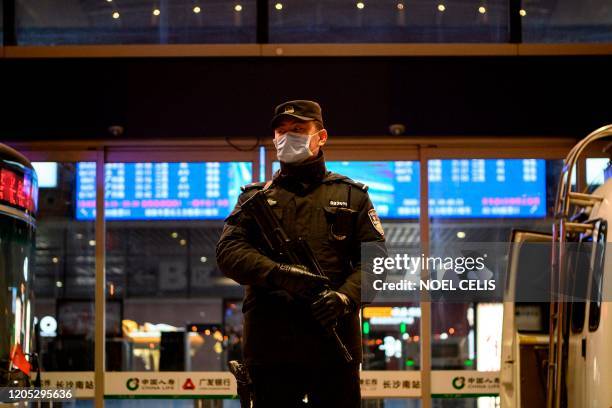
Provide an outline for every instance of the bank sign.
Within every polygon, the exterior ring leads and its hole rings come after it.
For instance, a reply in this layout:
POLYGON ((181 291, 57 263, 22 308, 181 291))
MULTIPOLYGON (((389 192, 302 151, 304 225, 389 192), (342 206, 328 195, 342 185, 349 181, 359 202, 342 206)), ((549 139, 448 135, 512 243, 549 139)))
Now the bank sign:
POLYGON ((499 378, 499 372, 462 371, 458 370, 456 371, 432 371, 432 396, 442 398, 494 396, 498 396, 500 387, 499 378))

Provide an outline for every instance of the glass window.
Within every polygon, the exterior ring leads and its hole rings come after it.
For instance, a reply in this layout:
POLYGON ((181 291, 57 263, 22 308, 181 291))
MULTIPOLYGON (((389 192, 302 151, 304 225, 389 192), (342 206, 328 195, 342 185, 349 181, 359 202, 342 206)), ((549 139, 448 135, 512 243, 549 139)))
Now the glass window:
MULTIPOLYGON (((562 160, 516 159, 442 159, 428 162, 429 184, 430 240, 432 248, 444 248, 449 253, 465 243, 501 244, 507 246, 513 229, 550 232, 552 224, 552 207, 554 203, 558 177, 562 166, 562 160)), ((498 371, 501 349, 501 331, 503 308, 500 303, 484 303, 461 298, 460 302, 445 301, 432 303, 432 369, 476 369, 484 371, 498 371)), ((505 256, 485 260, 485 266, 493 276, 502 277, 507 267, 505 256)), ((468 273, 463 279, 475 279, 468 273)))
POLYGON ((270 1, 270 43, 361 43, 365 42, 378 43, 405 42, 508 42, 508 5, 506 1, 497 0, 484 2, 460 3, 442 0, 417 2, 401 0, 363 1, 309 0, 270 1))
POLYGON ((608 167, 610 160, 607 158, 586 158, 586 170, 587 186, 590 191, 594 191, 598 187, 602 185, 606 179, 605 171, 608 167))
POLYGON ((596 247, 591 284, 591 291, 589 313, 589 331, 595 331, 598 329, 601 317, 601 305, 603 297, 603 281, 605 253, 606 249, 607 221, 601 220, 599 226, 596 237, 596 247))
MULTIPOLYGON (((146 163, 106 163, 105 195, 107 239, 106 274, 108 303, 117 305, 119 330, 107 333, 107 371, 225 371, 228 356, 240 358, 242 329, 241 300, 244 288, 221 274, 215 262, 215 247, 221 233, 224 219, 233 208, 242 186, 252 181, 252 164, 248 162, 216 162, 146 163)), ((89 203, 85 201, 76 204, 85 219, 93 217, 89 203)), ((88 189, 88 180, 83 180, 78 189, 88 189)))
MULTIPOLYGON (((61 162, 59 163, 34 163, 38 176, 42 183, 39 193, 39 215, 36 239, 36 260, 34 272, 35 312, 39 335, 38 342, 43 371, 92 371, 94 367, 94 315, 95 261, 95 226, 93 221, 78 221, 75 202, 80 198, 76 188, 77 172, 77 163, 61 162)), ((90 178, 95 187, 95 163, 91 163, 82 175, 90 178)), ((111 320, 114 313, 111 306, 107 318, 111 320)), ((112 328, 112 320, 106 323, 112 328)))
POLYGON ((17 36, 19 45, 103 44, 164 44, 187 43, 255 43, 255 34, 256 4, 255 0, 243 0, 231 2, 221 0, 203 1, 180 1, 160 0, 145 3, 133 0, 89 2, 74 2, 62 3, 60 8, 57 3, 32 0, 17 0, 17 36))
POLYGON ((3 46, 4 42, 4 11, 2 6, 0 3, 0 47, 3 46))
POLYGON ((538 1, 524 1, 522 11, 523 42, 547 43, 600 42, 608 42, 612 40, 612 4, 607 0, 597 0, 585 2, 566 0, 542 0, 538 1))

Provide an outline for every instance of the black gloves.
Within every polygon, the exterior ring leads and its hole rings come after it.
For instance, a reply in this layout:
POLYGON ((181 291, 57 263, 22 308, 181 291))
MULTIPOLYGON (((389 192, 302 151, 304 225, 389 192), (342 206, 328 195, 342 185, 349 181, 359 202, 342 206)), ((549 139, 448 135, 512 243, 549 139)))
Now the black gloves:
POLYGON ((329 283, 329 278, 314 274, 302 265, 296 265, 280 264, 270 272, 268 276, 268 281, 273 285, 283 289, 292 294, 303 294, 311 290, 329 283))
POLYGON ((338 318, 339 318, 350 312, 352 308, 352 302, 347 296, 343 294, 330 289, 325 289, 312 304, 311 307, 315 319, 319 321, 319 323, 325 327, 333 326, 338 318))
MULTIPOLYGON (((314 290, 329 284, 329 278, 314 274, 305 267, 301 265, 278 264, 269 274, 267 278, 269 283, 285 290, 292 294, 306 296, 314 290)), ((350 312, 353 308, 353 304, 349 298, 345 295, 336 291, 326 288, 319 293, 311 304, 311 309, 314 317, 322 326, 327 327, 333 326, 337 319, 350 312)))

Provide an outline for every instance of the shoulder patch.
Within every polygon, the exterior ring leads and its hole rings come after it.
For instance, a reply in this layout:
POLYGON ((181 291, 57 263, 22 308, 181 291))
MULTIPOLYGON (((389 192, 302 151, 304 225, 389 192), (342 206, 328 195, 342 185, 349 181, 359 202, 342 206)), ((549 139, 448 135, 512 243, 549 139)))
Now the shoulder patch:
POLYGON ((368 211, 368 215, 372 224, 375 229, 380 235, 384 237, 384 232, 381 221, 376 212, 374 208, 373 208, 368 211))
POLYGON ((336 173, 331 172, 325 177, 324 182, 342 182, 353 186, 363 191, 367 191, 368 187, 365 183, 358 182, 346 176, 336 173))
POLYGON ((242 192, 246 192, 253 189, 263 189, 266 183, 267 182, 255 182, 240 187, 242 192))

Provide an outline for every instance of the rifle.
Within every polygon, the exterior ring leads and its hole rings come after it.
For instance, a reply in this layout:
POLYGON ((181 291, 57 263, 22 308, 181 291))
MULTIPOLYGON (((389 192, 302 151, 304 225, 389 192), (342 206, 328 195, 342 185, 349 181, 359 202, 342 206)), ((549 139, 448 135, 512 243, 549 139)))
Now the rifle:
POLYGON ((246 366, 242 363, 235 360, 230 360, 228 364, 229 371, 233 374, 236 379, 237 385, 237 393, 240 399, 241 408, 251 408, 252 394, 252 381, 246 366))
MULTIPOLYGON (((311 248, 305 240, 300 237, 296 240, 290 239, 284 230, 279 220, 270 205, 265 195, 265 190, 259 190, 242 204, 241 207, 247 214, 253 218, 261 230, 266 245, 267 253, 273 257, 277 257, 285 258, 290 264, 302 265, 319 276, 325 276, 322 269, 311 248)), ((352 356, 338 335, 336 329, 336 323, 326 329, 328 335, 332 337, 344 359, 348 363, 353 361, 352 356)), ((310 300, 317 298, 324 290, 329 289, 328 285, 322 285, 311 298, 310 300)))

